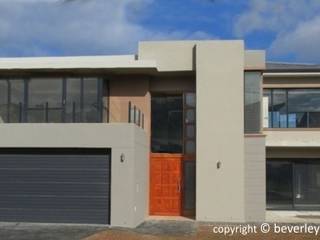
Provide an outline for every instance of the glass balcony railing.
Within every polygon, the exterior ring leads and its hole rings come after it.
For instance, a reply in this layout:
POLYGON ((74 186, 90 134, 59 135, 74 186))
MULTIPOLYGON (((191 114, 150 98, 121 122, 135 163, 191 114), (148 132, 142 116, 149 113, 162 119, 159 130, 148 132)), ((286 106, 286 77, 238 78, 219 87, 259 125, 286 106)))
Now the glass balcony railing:
POLYGON ((288 114, 284 113, 276 112, 269 112, 269 128, 320 128, 320 112, 288 112, 288 114))

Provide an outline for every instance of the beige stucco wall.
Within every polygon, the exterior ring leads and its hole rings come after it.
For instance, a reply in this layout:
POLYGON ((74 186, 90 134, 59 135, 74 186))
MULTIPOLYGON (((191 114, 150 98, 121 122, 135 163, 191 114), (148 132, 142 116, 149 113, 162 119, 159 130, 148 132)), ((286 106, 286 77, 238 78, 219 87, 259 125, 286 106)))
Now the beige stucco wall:
POLYGON ((261 50, 246 50, 245 53, 245 69, 248 70, 264 70, 266 67, 265 60, 266 56, 265 55, 265 51, 261 50))
MULTIPOLYGON (((147 41, 139 42, 139 47, 138 56, 139 60, 151 60, 156 62, 157 68, 159 72, 179 72, 192 71, 196 70, 197 61, 196 56, 196 46, 202 44, 214 44, 218 42, 227 42, 229 41, 213 40, 209 40, 195 41, 192 40, 188 41, 147 41)), ((260 70, 265 69, 265 51, 257 50, 250 50, 244 52, 243 60, 244 62, 244 68, 251 70, 260 70)))
POLYGON ((162 72, 163 71, 171 72, 184 71, 190 71, 194 70, 194 49, 196 41, 149 41, 145 42, 139 42, 139 50, 138 52, 139 60, 155 60, 157 65, 158 71, 162 72))
POLYGON ((286 129, 282 130, 268 130, 263 132, 267 135, 266 140, 266 146, 269 147, 320 147, 320 131, 318 130, 314 130, 310 129, 304 130, 295 129, 291 130, 289 129, 286 129))
POLYGON ((148 180, 149 174, 148 168, 149 156, 149 151, 147 141, 147 137, 145 131, 132 124, 96 124, 91 123, 87 124, 0 124, 0 131, 1 135, 0 142, 0 148, 15 148, 17 147, 30 148, 111 148, 111 226, 135 227, 145 220, 147 215, 148 205, 147 201, 149 192, 148 180), (125 157, 125 162, 120 162, 120 157, 123 153, 125 157))
POLYGON ((275 158, 288 158, 293 159, 291 158, 300 159, 308 158, 313 159, 319 159, 320 157, 320 148, 318 147, 267 147, 266 150, 266 158, 270 159, 275 158))
POLYGON ((125 75, 123 76, 117 76, 110 78, 109 83, 109 122, 112 123, 120 123, 118 122, 127 123, 128 121, 128 105, 130 101, 134 105, 141 110, 144 115, 144 128, 150 137, 151 121, 150 122, 151 114, 151 97, 149 89, 149 77, 141 75, 125 75))
POLYGON ((245 217, 246 221, 251 222, 261 222, 265 220, 266 198, 266 155, 265 140, 265 136, 252 136, 248 135, 245 139, 245 217))
POLYGON ((174 93, 191 92, 195 92, 195 83, 196 83, 194 75, 190 76, 190 75, 171 75, 167 76, 159 76, 153 77, 150 81, 150 92, 156 93, 160 92, 161 93, 174 93))
POLYGON ((245 170, 244 147, 244 112, 243 108, 244 98, 243 94, 244 70, 244 43, 241 41, 216 41, 214 42, 205 42, 197 44, 196 53, 197 62, 196 67, 197 119, 197 147, 196 190, 196 219, 202 221, 235 222, 240 222, 245 221, 245 170), (221 168, 217 169, 217 162, 221 162, 221 168))

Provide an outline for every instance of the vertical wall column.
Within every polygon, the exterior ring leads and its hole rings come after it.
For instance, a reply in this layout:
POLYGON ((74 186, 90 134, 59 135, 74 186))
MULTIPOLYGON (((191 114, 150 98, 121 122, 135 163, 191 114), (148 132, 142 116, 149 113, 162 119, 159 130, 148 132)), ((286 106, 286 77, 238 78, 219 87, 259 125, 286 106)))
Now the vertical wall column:
POLYGON ((237 222, 245 221, 245 170, 244 147, 244 48, 243 41, 211 41, 209 42, 200 42, 196 44, 196 67, 197 123, 197 142, 196 197, 196 219, 200 221, 237 222))

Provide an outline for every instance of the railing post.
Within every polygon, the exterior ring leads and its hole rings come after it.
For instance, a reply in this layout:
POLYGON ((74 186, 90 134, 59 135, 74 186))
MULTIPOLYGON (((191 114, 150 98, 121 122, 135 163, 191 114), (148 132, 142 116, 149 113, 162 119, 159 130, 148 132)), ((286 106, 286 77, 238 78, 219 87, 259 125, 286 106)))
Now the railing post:
POLYGON ((133 118, 135 125, 136 123, 136 106, 134 104, 134 120, 133 118))
POLYGON ((23 109, 22 104, 23 103, 19 102, 19 121, 21 124, 23 120, 22 119, 23 109))
POLYGON ((77 103, 73 102, 72 107, 72 122, 75 123, 76 121, 76 104, 77 103))
POLYGON ((131 101, 129 101, 128 106, 128 121, 130 124, 132 119, 131 118, 131 107, 132 109, 131 105, 131 101))
POLYGON ((138 109, 138 125, 140 128, 141 124, 141 111, 142 110, 138 109))
POLYGON ((49 116, 48 111, 48 102, 46 102, 45 107, 45 120, 47 124, 49 120, 48 121, 49 116))
POLYGON ((142 112, 142 127, 144 130, 144 114, 142 112))

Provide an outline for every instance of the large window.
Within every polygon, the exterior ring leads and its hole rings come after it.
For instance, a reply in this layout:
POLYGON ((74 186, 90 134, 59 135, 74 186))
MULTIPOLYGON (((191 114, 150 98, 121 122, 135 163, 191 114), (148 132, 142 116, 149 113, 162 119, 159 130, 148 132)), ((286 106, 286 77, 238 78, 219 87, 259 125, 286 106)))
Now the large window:
POLYGON ((82 122, 102 122, 102 80, 97 78, 33 78, 31 79, 0 79, 0 122, 9 123, 22 122, 37 123, 82 122))
POLYGON ((263 117, 269 119, 264 123, 264 127, 275 128, 320 128, 320 89, 264 89, 264 107, 268 109, 268 115, 263 117))
POLYGON ((293 206, 293 171, 291 163, 283 160, 281 161, 275 161, 271 160, 267 162, 267 174, 266 172, 267 182, 266 186, 267 190, 267 202, 268 208, 275 209, 291 209, 293 206))
POLYGON ((267 159, 267 207, 270 209, 282 209, 320 210, 320 163, 319 159, 267 159))
POLYGON ((157 153, 182 153, 183 149, 183 100, 182 95, 158 95, 152 96, 152 152, 157 153))
POLYGON ((59 79, 33 79, 28 82, 28 98, 27 113, 26 118, 28 122, 34 123, 53 122, 58 123, 63 121, 62 117, 63 109, 63 81, 59 79))
POLYGON ((244 119, 245 127, 244 125, 245 133, 260 133, 262 125, 261 120, 261 106, 262 90, 261 83, 262 81, 261 72, 246 72, 245 75, 244 89, 246 90, 244 91, 245 97, 245 106, 244 110, 245 110, 244 119))

